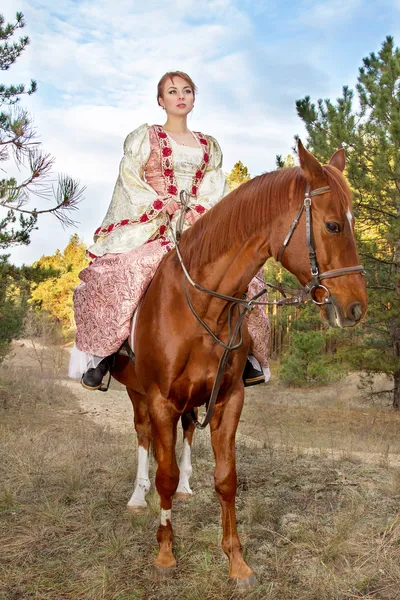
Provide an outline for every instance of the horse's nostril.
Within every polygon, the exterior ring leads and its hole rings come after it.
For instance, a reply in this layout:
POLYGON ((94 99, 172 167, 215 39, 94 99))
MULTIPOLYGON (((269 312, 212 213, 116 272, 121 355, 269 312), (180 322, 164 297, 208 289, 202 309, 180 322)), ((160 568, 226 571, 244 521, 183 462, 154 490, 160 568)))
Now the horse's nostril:
POLYGON ((362 315, 362 309, 361 304, 357 303, 356 303, 352 305, 349 310, 349 313, 351 316, 355 321, 359 321, 362 315))

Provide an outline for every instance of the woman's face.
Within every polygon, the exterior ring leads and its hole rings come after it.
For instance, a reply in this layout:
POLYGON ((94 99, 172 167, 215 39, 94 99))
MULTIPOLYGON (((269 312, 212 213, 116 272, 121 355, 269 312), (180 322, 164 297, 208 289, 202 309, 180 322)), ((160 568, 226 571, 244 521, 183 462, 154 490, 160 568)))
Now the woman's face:
POLYGON ((194 95, 191 86, 182 77, 174 77, 174 80, 169 79, 165 82, 162 97, 159 98, 160 105, 165 108, 168 115, 175 116, 184 116, 190 113, 193 108, 194 102, 194 95))

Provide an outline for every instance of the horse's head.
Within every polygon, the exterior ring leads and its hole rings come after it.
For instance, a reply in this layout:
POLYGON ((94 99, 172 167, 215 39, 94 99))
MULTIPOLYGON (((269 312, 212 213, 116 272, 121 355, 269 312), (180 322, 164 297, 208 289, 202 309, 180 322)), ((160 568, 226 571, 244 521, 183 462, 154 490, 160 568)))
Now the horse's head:
MULTIPOLYGON (((292 189, 292 206, 296 206, 296 213, 300 204, 304 207, 299 222, 289 242, 280 252, 281 262, 289 270, 296 275, 302 285, 313 287, 312 294, 314 300, 321 304, 321 311, 331 326, 347 327, 355 325, 365 313, 367 305, 367 299, 365 282, 361 271, 354 233, 354 220, 351 208, 351 192, 343 174, 345 163, 345 155, 343 149, 337 151, 332 157, 328 165, 322 166, 314 156, 305 149, 299 140, 298 149, 301 170, 303 176, 292 189), (315 261, 312 257, 315 250, 315 261), (319 275, 313 277, 317 271, 319 275)), ((288 231, 295 215, 291 212, 286 218, 283 226, 288 231)))

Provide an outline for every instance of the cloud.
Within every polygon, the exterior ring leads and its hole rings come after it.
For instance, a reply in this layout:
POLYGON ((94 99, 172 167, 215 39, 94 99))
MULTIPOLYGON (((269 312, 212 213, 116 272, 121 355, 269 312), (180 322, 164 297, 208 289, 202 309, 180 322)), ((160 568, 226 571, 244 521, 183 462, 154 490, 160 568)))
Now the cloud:
POLYGON ((300 13, 300 17, 303 23, 310 27, 317 28, 321 28, 332 27, 339 22, 348 20, 355 13, 362 3, 361 0, 304 0, 301 4, 300 13))
MULTIPOLYGON (((275 167, 275 154, 287 154, 292 149, 294 133, 305 137, 304 129, 296 114, 295 100, 309 93, 313 98, 339 96, 343 69, 337 57, 341 29, 333 24, 350 25, 373 4, 359 0, 300 0, 297 4, 287 0, 203 0, 153 0, 147 3, 135 0, 56 0, 3 0, 1 11, 9 21, 17 9, 24 12, 31 44, 8 73, 2 73, 2 81, 13 83, 37 78, 39 87, 38 93, 22 102, 31 111, 44 148, 56 157, 55 170, 79 179, 88 188, 77 218, 81 221, 79 232, 89 243, 93 231, 102 220, 114 186, 125 136, 140 124, 163 122, 164 114, 156 104, 156 84, 165 71, 179 69, 191 74, 199 88, 195 109, 189 120, 189 127, 216 136, 222 147, 227 172, 239 158, 247 165, 253 176, 275 167)), ((51 255, 56 248, 65 246, 72 231, 65 231, 49 216, 32 236, 31 247, 13 250, 13 260, 31 262, 44 252, 51 255)), ((358 56, 354 68, 355 73, 360 61, 358 56)))

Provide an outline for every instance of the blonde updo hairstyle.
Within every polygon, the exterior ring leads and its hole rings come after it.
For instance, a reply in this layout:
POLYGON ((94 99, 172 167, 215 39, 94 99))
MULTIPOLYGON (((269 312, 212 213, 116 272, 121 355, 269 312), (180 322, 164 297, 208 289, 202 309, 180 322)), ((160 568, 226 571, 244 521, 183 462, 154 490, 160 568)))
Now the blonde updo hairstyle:
POLYGON ((197 92, 197 88, 190 76, 183 72, 179 71, 175 71, 171 72, 168 72, 163 75, 159 82, 157 86, 157 102, 159 106, 161 106, 160 101, 160 97, 163 98, 164 86, 167 80, 170 79, 173 83, 174 77, 179 77, 185 80, 191 88, 193 93, 194 99, 197 92))

